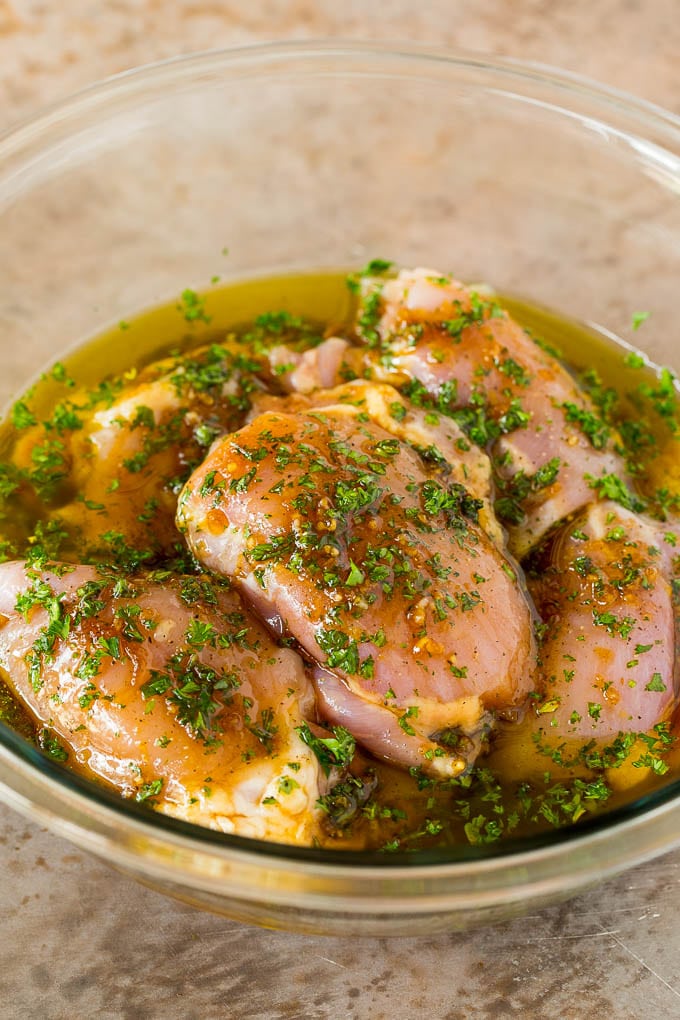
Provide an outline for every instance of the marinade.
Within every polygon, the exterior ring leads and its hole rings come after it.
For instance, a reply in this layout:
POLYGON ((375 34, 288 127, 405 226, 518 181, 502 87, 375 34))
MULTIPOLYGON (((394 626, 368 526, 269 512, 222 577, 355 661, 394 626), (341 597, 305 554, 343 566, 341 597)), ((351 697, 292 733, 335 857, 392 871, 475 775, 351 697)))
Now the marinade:
MULTIPOLYGON (((401 274, 378 259, 361 272, 317 272, 186 290, 175 300, 116 324, 50 368, 12 405, 0 435, 0 719, 62 763, 151 807, 225 831, 302 844, 402 852, 437 846, 479 845, 579 823, 669 782, 678 768, 674 733, 680 480, 675 378, 621 342, 517 297, 459 285, 448 276, 401 274), (576 701, 579 661, 594 662, 591 692, 576 701), (635 688, 637 719, 619 727, 615 710, 635 688), (486 629, 508 632, 493 650, 468 644, 486 629), (542 389, 561 418, 536 428, 542 389), (90 746, 88 732, 98 726, 107 739, 90 746), (558 451, 543 458, 541 436, 558 451)), ((633 328, 654 329, 641 312, 633 328)))

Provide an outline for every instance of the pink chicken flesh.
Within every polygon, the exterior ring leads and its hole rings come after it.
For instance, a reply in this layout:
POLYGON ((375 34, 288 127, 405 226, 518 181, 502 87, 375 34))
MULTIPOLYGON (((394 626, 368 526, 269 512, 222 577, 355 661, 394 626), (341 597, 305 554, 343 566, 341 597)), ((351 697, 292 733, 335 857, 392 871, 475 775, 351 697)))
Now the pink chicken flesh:
POLYGON ((597 416, 595 406, 556 359, 540 347, 495 301, 483 297, 450 277, 425 269, 400 272, 394 280, 365 280, 366 295, 358 319, 358 332, 373 349, 369 357, 374 376, 402 385, 416 382, 423 394, 458 415, 472 434, 488 433, 496 469, 509 498, 520 489, 521 496, 508 514, 509 548, 518 558, 526 554, 557 522, 594 500, 596 479, 611 473, 626 477, 623 462, 613 450, 607 427, 597 416), (380 313, 374 324, 366 328, 366 301, 377 302, 380 313))
POLYGON ((420 456, 432 474, 463 485, 473 497, 480 500, 479 519, 481 526, 501 549, 505 549, 505 535, 496 518, 492 505, 492 477, 490 461, 486 453, 470 443, 454 420, 442 416, 435 419, 421 408, 410 405, 393 386, 361 380, 355 380, 329 389, 320 389, 307 396, 298 394, 294 397, 260 396, 254 399, 249 421, 265 410, 284 413, 336 406, 337 413, 354 415, 359 420, 366 418, 412 447, 420 456))
POLYGON ((198 577, 123 580, 88 567, 55 564, 41 572, 17 560, 0 566, 0 670, 17 697, 82 771, 102 778, 122 791, 171 815, 232 833, 285 842, 309 844, 318 832, 319 764, 295 730, 313 710, 313 691, 299 657, 289 649, 276 647, 264 629, 248 615, 238 595, 225 584, 198 577))
POLYGON ((593 504, 587 512, 568 524, 554 542, 550 566, 531 587, 547 631, 540 653, 539 686, 541 697, 537 704, 537 726, 547 737, 608 740, 622 732, 648 731, 670 715, 676 696, 676 663, 675 616, 672 580, 677 571, 674 533, 613 503, 593 504))
POLYGON ((322 713, 353 731, 374 754, 448 776, 461 772, 470 762, 469 750, 486 721, 488 709, 501 711, 522 702, 531 688, 533 644, 531 611, 514 569, 476 521, 480 503, 461 485, 431 478, 416 451, 353 407, 334 405, 293 414, 266 412, 215 446, 204 464, 191 477, 179 499, 178 522, 196 556, 211 570, 230 576, 258 612, 279 635, 291 635, 323 671, 316 676, 322 713), (369 712, 374 724, 360 722, 369 712))

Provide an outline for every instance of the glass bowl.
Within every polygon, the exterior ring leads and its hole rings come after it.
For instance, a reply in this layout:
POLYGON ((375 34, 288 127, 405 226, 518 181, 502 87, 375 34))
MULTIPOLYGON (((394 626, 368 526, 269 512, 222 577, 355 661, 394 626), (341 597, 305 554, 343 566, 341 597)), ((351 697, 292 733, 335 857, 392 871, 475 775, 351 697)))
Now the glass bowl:
MULTIPOLYGON (((119 76, 54 107, 0 139, 0 335, 3 357, 0 396, 5 401, 68 346, 141 308, 208 281, 362 263, 372 256, 448 269, 629 338, 633 310, 650 310, 653 316, 635 339, 654 360, 680 365, 675 339, 680 251, 680 120, 658 109, 569 75, 518 62, 368 45, 314 44, 261 46, 184 58, 119 76)), ((401 935, 451 930, 510 916, 563 897, 680 843, 680 782, 569 831, 487 847, 415 853, 406 857, 285 847, 218 834, 151 813, 61 769, 5 727, 0 734, 0 788, 7 803, 157 889, 238 919, 305 932, 401 935)))

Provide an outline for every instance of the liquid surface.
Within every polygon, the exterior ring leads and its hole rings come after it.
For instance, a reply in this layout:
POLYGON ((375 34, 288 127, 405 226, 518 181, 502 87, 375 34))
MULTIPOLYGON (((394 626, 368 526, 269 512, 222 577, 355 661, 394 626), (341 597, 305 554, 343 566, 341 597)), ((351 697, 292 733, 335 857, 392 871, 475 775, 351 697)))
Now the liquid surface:
MULTIPOLYGON (((57 562, 110 565, 117 577, 149 577, 161 587, 171 575, 200 578, 204 569, 172 522, 176 500, 191 473, 199 470, 216 439, 241 429, 249 406, 273 392, 277 414, 295 400, 278 381, 289 375, 292 367, 282 360, 264 373, 256 358, 278 344, 297 354, 318 347, 326 336, 349 336, 358 298, 343 273, 331 272, 216 286, 200 295, 187 290, 177 302, 142 313, 95 338, 46 374, 29 393, 16 402, 0 434, 1 551, 5 561, 29 557, 38 570, 57 562), (193 419, 155 410, 152 400, 158 380, 192 372, 192 384, 202 395, 193 419), (220 343, 231 333, 241 356, 238 385, 227 391, 230 400, 217 406, 210 366, 218 360, 192 354, 220 343), (147 445, 110 449, 102 439, 111 406, 117 416, 128 414, 125 437, 148 428, 147 445), (123 407, 127 395, 133 398, 132 411, 123 407), (89 426, 93 415, 100 415, 95 431, 89 426)), ((550 729, 536 731, 536 719, 552 713, 550 692, 526 681, 532 695, 498 714, 467 766, 456 776, 390 763, 369 750, 359 737, 344 758, 337 747, 338 728, 312 708, 306 715, 304 742, 330 770, 330 779, 319 774, 320 816, 312 841, 325 845, 401 852, 431 846, 487 843, 571 824, 635 798, 675 776, 677 767, 671 707, 653 727, 595 738, 550 741, 550 729)), ((550 354, 557 354, 598 409, 598 421, 587 428, 620 431, 622 455, 628 463, 631 500, 673 535, 680 493, 674 380, 604 336, 512 297, 495 298, 550 354)), ((26 736, 32 733, 45 752, 73 769, 111 781, 85 754, 71 751, 35 705, 13 695, 8 671, 0 685, 0 719, 26 736)), ((527 550, 518 543, 513 564, 520 559, 532 598, 553 598, 542 589, 554 568, 554 528, 527 550)), ((512 532, 518 487, 503 489, 496 479, 491 498, 501 523, 512 532)), ((122 791, 154 808, 159 788, 145 775, 145 784, 122 791)), ((308 762, 302 768, 276 777, 279 790, 293 791, 308 762)), ((286 639, 312 669, 315 658, 296 634, 286 639)), ((431 417, 439 412, 413 387, 408 396, 431 417)), ((253 752, 245 744, 244 756, 269 753, 260 728, 253 752)), ((195 717, 180 719, 191 736, 199 732, 195 717)), ((265 838, 295 839, 277 830, 265 838)), ((400 716, 401 731, 408 736, 409 720, 400 716)), ((658 682, 673 687, 674 674, 658 682)))

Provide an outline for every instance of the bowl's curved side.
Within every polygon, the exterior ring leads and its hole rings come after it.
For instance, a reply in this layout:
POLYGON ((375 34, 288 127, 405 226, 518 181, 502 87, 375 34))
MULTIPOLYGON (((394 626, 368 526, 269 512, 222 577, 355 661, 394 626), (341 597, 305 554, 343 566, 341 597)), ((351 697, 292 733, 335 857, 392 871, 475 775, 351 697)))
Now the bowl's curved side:
POLYGON ((85 798, 81 789, 93 785, 48 762, 50 775, 38 771, 25 756, 11 756, 0 744, 0 792, 8 805, 151 887, 191 904, 250 923, 316 934, 358 933, 377 936, 435 934, 519 916, 529 909, 563 900, 595 883, 680 845, 680 804, 673 797, 643 813, 626 813, 614 824, 564 832, 561 840, 552 839, 500 854, 471 853, 469 859, 447 862, 442 854, 431 854, 431 861, 387 859, 378 864, 374 855, 314 852, 214 834, 124 803, 101 787, 85 798))

